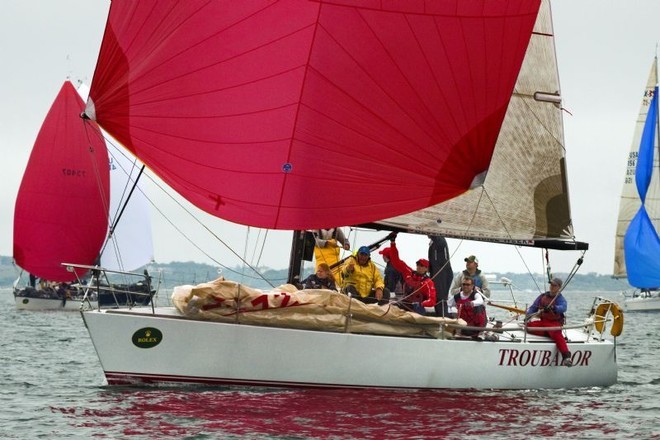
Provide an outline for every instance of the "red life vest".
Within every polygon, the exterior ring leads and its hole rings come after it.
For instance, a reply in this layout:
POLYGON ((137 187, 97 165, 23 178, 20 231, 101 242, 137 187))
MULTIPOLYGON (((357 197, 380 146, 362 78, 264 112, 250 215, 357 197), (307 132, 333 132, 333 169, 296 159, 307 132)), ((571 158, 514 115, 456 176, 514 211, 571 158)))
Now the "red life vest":
POLYGON ((483 305, 472 307, 466 304, 474 300, 477 292, 473 291, 470 296, 464 299, 461 296, 461 291, 454 296, 456 306, 459 312, 458 317, 466 321, 468 326, 485 327, 487 322, 487 318, 485 306, 483 305))
POLYGON ((565 320, 565 317, 563 313, 558 313, 552 310, 548 311, 542 310, 547 306, 554 304, 554 297, 547 294, 543 294, 539 301, 538 310, 541 311, 539 317, 541 320, 558 322, 563 324, 565 320))
MULTIPOLYGON (((425 274, 421 275, 414 271, 409 274, 406 274, 405 279, 404 293, 406 296, 415 292, 413 296, 409 298, 409 302, 422 302, 431 298, 435 292, 435 290, 429 276, 425 274)), ((434 303, 436 298, 432 298, 434 303)))

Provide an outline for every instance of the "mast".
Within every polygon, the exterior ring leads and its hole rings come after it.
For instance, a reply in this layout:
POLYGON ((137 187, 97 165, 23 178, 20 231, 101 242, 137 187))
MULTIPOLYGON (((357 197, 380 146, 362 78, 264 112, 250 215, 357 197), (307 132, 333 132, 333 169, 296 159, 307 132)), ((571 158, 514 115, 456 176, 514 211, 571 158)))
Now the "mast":
MULTIPOLYGON (((656 127, 655 133, 656 139, 655 147, 657 150, 658 157, 660 157, 660 112, 655 112, 655 129, 656 127)), ((658 85, 658 48, 656 43, 656 50, 655 48, 656 53, 655 58, 655 82, 656 88, 658 85)))
POLYGON ((287 279, 287 283, 296 285, 300 283, 300 278, 302 263, 303 258, 304 260, 305 240, 305 231, 299 230, 294 230, 293 232, 291 249, 288 275, 287 279))

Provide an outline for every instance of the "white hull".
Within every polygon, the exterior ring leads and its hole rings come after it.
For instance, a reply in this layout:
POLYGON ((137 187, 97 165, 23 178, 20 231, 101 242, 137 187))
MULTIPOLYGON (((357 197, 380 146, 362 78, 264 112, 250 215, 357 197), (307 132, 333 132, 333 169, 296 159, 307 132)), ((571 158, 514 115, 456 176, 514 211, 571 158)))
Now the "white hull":
POLYGON ((352 334, 199 321, 184 318, 172 308, 157 308, 155 316, 143 309, 86 311, 82 314, 109 384, 170 383, 229 384, 298 387, 359 387, 439 389, 453 388, 498 389, 563 388, 613 385, 617 379, 615 348, 611 341, 596 341, 581 331, 571 330, 569 344, 575 364, 572 368, 557 366, 558 356, 554 343, 549 339, 530 336, 527 342, 499 341, 495 342, 352 334), (137 347, 145 341, 152 347, 137 347))
POLYGON ((633 312, 634 311, 660 311, 660 296, 656 296, 654 297, 645 298, 641 297, 631 298, 626 298, 624 302, 624 310, 633 312))
MULTIPOLYGON (((70 299, 63 303, 62 299, 39 298, 15 296, 15 300, 16 308, 20 310, 54 310, 81 311, 82 300, 74 300, 70 299)), ((98 308, 98 303, 94 301, 89 302, 85 301, 86 308, 98 308)))

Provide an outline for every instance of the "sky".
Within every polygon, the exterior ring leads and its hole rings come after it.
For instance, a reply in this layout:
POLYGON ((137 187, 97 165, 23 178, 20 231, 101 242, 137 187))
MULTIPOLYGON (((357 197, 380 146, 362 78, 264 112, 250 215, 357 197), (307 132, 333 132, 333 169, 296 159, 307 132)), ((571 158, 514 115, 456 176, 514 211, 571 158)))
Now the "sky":
MULTIPOLYGON (((660 0, 553 0, 552 5, 563 104, 570 198, 576 239, 590 243, 580 273, 612 274, 615 225, 624 170, 642 93, 660 36, 660 0)), ((12 256, 13 212, 17 191, 33 144, 41 124, 64 80, 68 79, 91 82, 110 0, 3 0, 0 4, 0 157, 5 165, 0 193, 0 255, 12 256)), ((287 267, 291 232, 250 229, 213 218, 182 202, 194 216, 187 213, 151 183, 149 192, 156 207, 152 207, 154 250, 156 262, 192 261, 232 267, 240 264, 239 256, 253 265, 259 264, 279 269, 287 267), (266 234, 269 238, 265 248, 256 246, 266 234), (202 222, 212 233, 201 229, 202 222)), ((453 271, 464 268, 464 257, 475 254, 484 272, 543 272, 542 250, 449 239, 453 271)), ((403 259, 410 264, 427 254, 427 238, 405 234, 397 240, 403 259)), ((553 252, 549 260, 554 272, 569 272, 580 255, 576 252, 553 252)), ((355 247, 372 242, 386 234, 350 232, 355 247)))

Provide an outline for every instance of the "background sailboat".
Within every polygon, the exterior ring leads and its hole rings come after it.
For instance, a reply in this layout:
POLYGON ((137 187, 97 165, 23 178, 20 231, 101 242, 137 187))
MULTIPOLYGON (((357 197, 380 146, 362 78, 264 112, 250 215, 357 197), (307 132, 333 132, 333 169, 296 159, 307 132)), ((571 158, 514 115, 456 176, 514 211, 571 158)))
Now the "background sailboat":
MULTIPOLYGON (((43 124, 32 151, 17 198, 14 221, 14 255, 16 264, 40 280, 40 285, 19 288, 20 278, 15 285, 16 307, 24 309, 62 309, 79 310, 83 286, 73 287, 72 283, 78 281, 76 274, 67 270, 61 263, 70 262, 91 266, 98 262, 99 256, 114 270, 134 270, 150 262, 153 254, 148 213, 143 212, 146 202, 136 197, 127 210, 130 224, 112 235, 114 244, 119 236, 123 245, 107 246, 109 222, 109 204, 113 205, 113 212, 119 212, 126 194, 127 170, 131 169, 127 160, 117 154, 110 160, 102 133, 96 124, 83 124, 80 115, 84 107, 83 100, 70 81, 65 81, 43 124), (131 229, 139 233, 128 234, 131 229)), ((126 293, 109 292, 108 287, 119 288, 114 284, 106 283, 104 291, 97 291, 102 304, 127 303, 126 293)), ((123 287, 149 294, 150 289, 126 283, 123 287)), ((131 301, 148 303, 150 295, 134 297, 131 301)), ((91 305, 96 307, 96 294, 91 305)))
MULTIPOLYGON (((44 289, 49 282, 68 283, 76 281, 76 276, 60 264, 65 261, 76 261, 93 264, 105 239, 108 227, 107 206, 109 191, 108 156, 96 124, 84 125, 69 116, 83 111, 84 104, 71 82, 65 81, 45 119, 34 144, 17 196, 14 215, 13 255, 17 265, 42 280, 44 289)), ((21 292, 15 288, 17 308, 80 308, 80 301, 66 301, 65 294, 78 295, 77 289, 65 289, 58 294, 57 288, 38 291, 28 289, 21 292)))
POLYGON ((643 310, 660 310, 660 240, 658 233, 660 226, 660 176, 659 159, 658 98, 657 56, 653 62, 644 92, 627 164, 620 204, 615 243, 614 277, 627 278, 628 282, 637 289, 632 295, 627 295, 624 301, 625 308, 630 311, 643 310))

